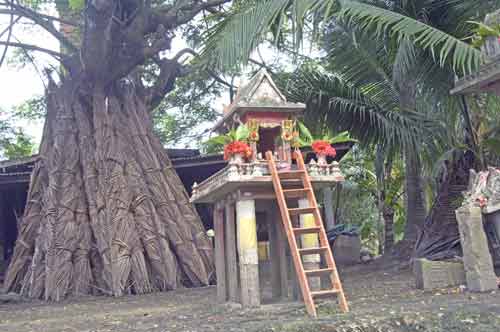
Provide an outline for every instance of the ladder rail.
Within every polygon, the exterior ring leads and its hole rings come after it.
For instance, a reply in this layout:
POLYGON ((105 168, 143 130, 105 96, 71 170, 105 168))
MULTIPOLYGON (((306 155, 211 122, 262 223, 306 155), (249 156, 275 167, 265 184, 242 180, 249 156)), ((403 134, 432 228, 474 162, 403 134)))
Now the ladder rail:
MULTIPOLYGON (((342 311, 347 312, 349 311, 348 305, 345 296, 333 255, 332 250, 326 250, 325 257, 327 266, 332 268, 330 279, 335 289, 339 290, 339 303, 342 311)), ((309 205, 317 207, 317 203, 314 191, 312 188, 310 177, 306 169, 306 168, 302 154, 298 149, 294 151, 293 155, 297 162, 298 170, 304 170, 304 175, 302 179, 304 187, 308 186, 311 190, 309 195, 309 205)), ((319 233, 319 238, 320 246, 331 248, 324 228, 321 214, 319 213, 319 209, 316 208, 314 212, 313 212, 316 225, 320 228, 319 233)))
POLYGON ((276 166, 272 153, 269 150, 266 154, 266 158, 268 162, 274 188, 276 193, 278 205, 282 216, 282 221, 287 237, 298 280, 307 311, 311 316, 316 317, 317 315, 315 305, 311 295, 311 293, 300 255, 295 236, 285 197, 284 198, 283 190, 276 166))

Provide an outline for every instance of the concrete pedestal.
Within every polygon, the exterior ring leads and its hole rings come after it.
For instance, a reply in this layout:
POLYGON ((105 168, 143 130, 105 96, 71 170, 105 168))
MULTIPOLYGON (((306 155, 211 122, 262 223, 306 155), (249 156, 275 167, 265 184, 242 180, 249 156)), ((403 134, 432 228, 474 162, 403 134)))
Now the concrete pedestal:
POLYGON ((430 290, 440 288, 463 285, 466 284, 466 279, 464 265, 462 262, 446 261, 432 261, 425 259, 417 259, 415 262, 414 270, 416 282, 416 287, 419 289, 430 290))
MULTIPOLYGON (((303 257, 303 265, 305 270, 312 270, 319 269, 321 260, 319 253, 312 255, 307 255, 303 257)), ((301 236, 301 240, 302 248, 315 248, 319 247, 319 240, 317 234, 306 234, 301 236)), ((316 227, 315 220, 313 214, 304 214, 300 216, 300 226, 303 228, 316 227)), ((321 277, 309 277, 309 286, 312 291, 321 289, 321 277)), ((309 207, 309 201, 306 199, 300 199, 298 203, 299 208, 305 208, 309 207)))
POLYGON ((497 289, 497 280, 493 266, 492 258, 489 250, 486 236, 483 225, 483 216, 480 208, 475 206, 464 206, 455 211, 458 223, 463 253, 464 266, 468 289, 472 291, 481 292, 491 291, 497 289))

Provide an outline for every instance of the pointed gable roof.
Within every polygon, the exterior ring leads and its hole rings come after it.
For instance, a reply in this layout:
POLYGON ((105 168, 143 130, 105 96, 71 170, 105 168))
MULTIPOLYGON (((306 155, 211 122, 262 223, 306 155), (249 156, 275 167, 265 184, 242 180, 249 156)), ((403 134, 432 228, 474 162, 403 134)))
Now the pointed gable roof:
POLYGON ((305 109, 305 104, 288 102, 286 98, 278 88, 265 68, 262 68, 243 86, 239 89, 232 103, 224 109, 224 114, 222 119, 215 126, 213 130, 220 131, 231 126, 236 115, 241 116, 248 111, 257 112, 261 111, 264 112, 299 113, 305 109))

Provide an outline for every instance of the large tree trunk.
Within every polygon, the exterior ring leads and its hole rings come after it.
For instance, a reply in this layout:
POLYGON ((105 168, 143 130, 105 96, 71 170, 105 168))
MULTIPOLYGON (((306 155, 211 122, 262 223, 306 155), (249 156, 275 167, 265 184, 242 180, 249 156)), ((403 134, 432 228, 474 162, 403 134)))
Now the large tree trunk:
POLYGON ((5 281, 5 289, 31 297, 59 300, 69 295, 105 293, 116 296, 174 289, 180 286, 196 286, 208 284, 213 270, 212 248, 200 220, 158 139, 153 136, 152 125, 142 96, 136 92, 135 85, 124 80, 105 90, 97 85, 82 87, 81 81, 68 78, 58 86, 51 82, 47 95, 48 112, 40 151, 41 159, 36 165, 31 178, 28 200, 13 257, 5 281))
POLYGON ((424 257, 432 260, 436 260, 450 258, 461 254, 460 240, 455 211, 461 205, 463 198, 463 193, 468 187, 470 169, 474 167, 474 156, 472 152, 466 152, 454 157, 453 160, 447 161, 443 164, 442 170, 438 182, 438 192, 431 210, 416 244, 415 253, 417 257, 424 257))

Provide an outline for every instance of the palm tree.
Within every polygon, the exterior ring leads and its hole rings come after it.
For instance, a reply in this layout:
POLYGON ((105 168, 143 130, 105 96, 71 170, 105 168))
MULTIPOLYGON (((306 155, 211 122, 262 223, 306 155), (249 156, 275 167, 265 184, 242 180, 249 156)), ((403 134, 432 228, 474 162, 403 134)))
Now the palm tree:
MULTIPOLYGON (((486 13, 498 7, 499 1, 435 0, 411 1, 341 1, 341 10, 336 12, 338 1, 328 0, 306 1, 297 0, 293 1, 254 1, 229 13, 226 20, 208 37, 207 47, 216 59, 213 63, 223 67, 245 62, 251 51, 271 32, 278 46, 285 40, 284 33, 292 31, 295 45, 299 45, 306 27, 312 27, 315 32, 320 24, 330 24, 340 21, 348 25, 355 26, 367 35, 376 37, 395 53, 391 87, 397 91, 398 108, 403 112, 415 112, 419 97, 432 93, 446 95, 453 82, 453 74, 461 74, 472 71, 482 61, 480 52, 462 40, 469 35, 471 30, 465 21, 480 18, 486 13), (440 82, 445 84, 428 85, 429 81, 440 82)), ((421 163, 421 155, 406 148, 406 184, 408 207, 407 238, 414 238, 417 234, 415 226, 422 226, 425 213, 420 177, 421 163)), ((331 42, 337 44, 337 37, 331 42)), ((443 102, 449 106, 454 103, 443 102)))
MULTIPOLYGON (((379 184, 379 208, 381 216, 386 216, 385 225, 388 230, 392 230, 391 208, 398 202, 385 200, 384 176, 390 169, 396 151, 408 151, 407 155, 418 155, 423 137, 430 138, 443 131, 438 129, 439 124, 415 108, 411 109, 401 107, 403 97, 393 77, 397 71, 398 59, 399 54, 383 40, 374 40, 361 34, 354 28, 337 23, 329 34, 336 38, 334 47, 327 49, 329 55, 322 59, 323 67, 309 65, 305 68, 300 68, 294 76, 288 79, 288 85, 285 90, 291 99, 308 101, 307 115, 311 123, 318 122, 336 130, 348 130, 366 146, 370 146, 376 149, 380 162, 376 172, 379 184)), ((410 207, 423 203, 422 190, 410 192, 411 188, 421 188, 418 177, 411 178, 414 187, 407 185, 406 192, 410 207)), ((416 226, 415 218, 414 214, 407 224, 406 236, 416 238, 416 226)), ((422 206, 419 223, 423 224, 425 213, 422 206)), ((406 178, 410 178, 408 169, 419 171, 418 167, 407 167, 406 178)), ((428 148, 433 147, 436 140, 426 143, 428 148)), ((389 246, 393 241, 389 238, 387 242, 389 246)))

